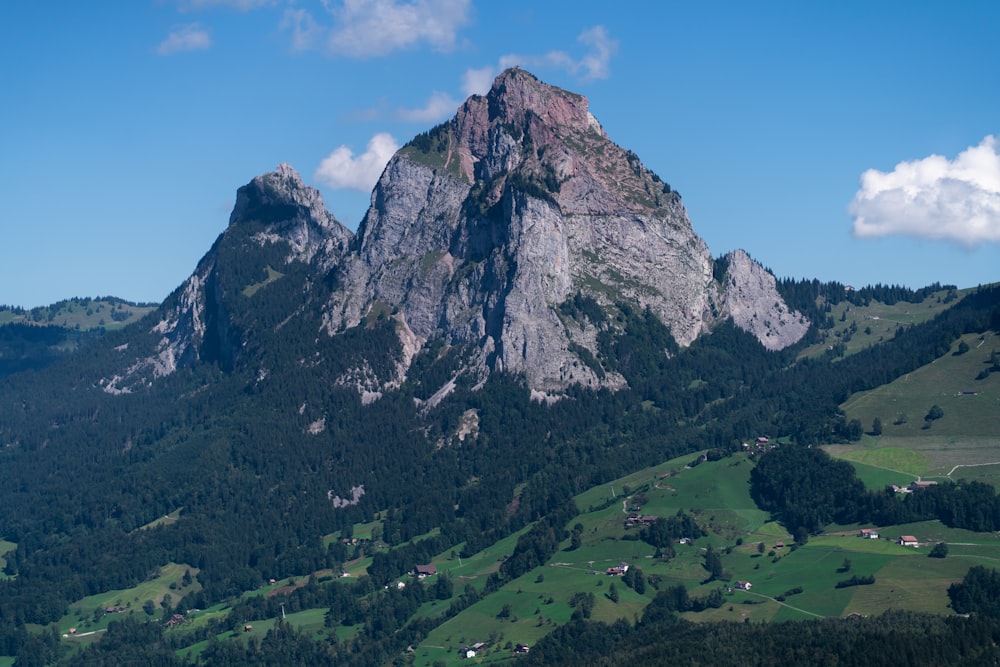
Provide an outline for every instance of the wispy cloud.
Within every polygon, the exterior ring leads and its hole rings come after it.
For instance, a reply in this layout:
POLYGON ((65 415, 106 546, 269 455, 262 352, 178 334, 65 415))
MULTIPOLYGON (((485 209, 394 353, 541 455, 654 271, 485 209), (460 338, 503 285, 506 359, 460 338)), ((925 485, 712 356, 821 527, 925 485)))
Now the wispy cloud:
POLYGON ((279 25, 280 29, 289 31, 291 35, 291 47, 293 51, 298 52, 306 51, 316 47, 322 40, 326 30, 318 23, 306 9, 298 8, 299 9, 287 8, 279 25))
POLYGON ((435 122, 452 116, 461 103, 446 93, 434 91, 424 107, 416 109, 398 109, 395 116, 401 120, 412 122, 435 122))
POLYGON ((181 0, 180 7, 180 11, 195 11, 217 7, 226 7, 242 11, 248 11, 262 7, 273 6, 277 5, 277 0, 181 0))
POLYGON ((192 23, 181 26, 169 34, 167 38, 159 44, 156 50, 159 55, 170 55, 174 53, 208 49, 212 43, 208 32, 197 23, 192 23))
POLYGON ((576 40, 587 48, 586 53, 577 58, 563 50, 555 50, 540 54, 509 54, 501 56, 496 67, 489 66, 476 69, 468 69, 463 78, 463 90, 467 95, 480 94, 487 92, 494 78, 500 71, 516 65, 528 68, 550 68, 564 71, 584 82, 600 79, 607 79, 610 75, 610 63, 618 48, 618 41, 610 37, 603 26, 598 25, 583 31, 576 40))
POLYGON ((861 174, 861 186, 849 207, 855 235, 862 238, 898 235, 953 241, 969 247, 1000 241, 1000 158, 996 136, 985 136, 979 145, 967 148, 953 160, 937 155, 909 162, 899 162, 891 173, 870 169, 861 174))
POLYGON ((361 58, 380 56, 424 43, 439 51, 448 51, 455 47, 458 30, 469 22, 471 11, 470 0, 414 0, 410 3, 396 0, 344 0, 340 6, 330 9, 335 21, 325 42, 329 54, 361 58))
POLYGON ((314 174, 315 179, 326 186, 337 189, 351 189, 367 192, 372 190, 389 160, 399 147, 394 138, 389 133, 380 133, 373 136, 369 142, 365 152, 355 157, 353 151, 347 146, 340 146, 324 158, 314 174))
POLYGON ((499 70, 492 66, 487 66, 479 69, 472 68, 468 69, 463 75, 462 86, 463 93, 467 96, 486 93, 490 87, 499 70))

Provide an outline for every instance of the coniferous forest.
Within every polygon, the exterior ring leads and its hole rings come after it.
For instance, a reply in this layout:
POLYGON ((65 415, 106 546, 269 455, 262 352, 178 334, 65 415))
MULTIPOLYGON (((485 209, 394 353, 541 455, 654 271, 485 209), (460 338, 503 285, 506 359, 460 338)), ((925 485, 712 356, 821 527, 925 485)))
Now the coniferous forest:
MULTIPOLYGON (((553 556, 578 512, 572 496, 625 474, 683 454, 709 450, 720 457, 736 451, 747 434, 770 433, 791 443, 762 457, 752 472, 752 498, 792 531, 818 532, 828 523, 894 523, 930 519, 976 531, 1000 531, 1000 497, 986 483, 945 484, 905 499, 865 490, 848 464, 830 459, 816 445, 861 437, 837 407, 850 395, 886 383, 945 354, 958 335, 1000 329, 1000 287, 984 287, 967 295, 934 319, 899 330, 893 340, 846 357, 796 358, 803 344, 769 353, 750 335, 726 323, 681 351, 655 317, 621 304, 616 313, 624 335, 602 338, 594 364, 623 374, 630 387, 620 391, 573 389, 553 404, 533 401, 521 377, 495 376, 481 386, 459 376, 454 393, 432 406, 426 399, 454 373, 461 350, 439 348, 418 358, 406 383, 369 404, 334 380, 359 361, 389 367, 401 351, 390 320, 382 317, 325 341, 324 364, 304 363, 315 349, 317 321, 289 317, 308 271, 292 262, 251 308, 226 313, 231 328, 206 344, 205 363, 188 365, 154 384, 111 399, 93 383, 123 346, 142 344, 129 327, 110 332, 40 369, 9 374, 0 389, 0 537, 14 544, 0 580, 0 655, 17 656, 17 665, 46 664, 389 664, 438 624, 553 556), (228 602, 231 611, 182 640, 208 642, 196 658, 181 658, 179 639, 146 614, 124 615, 87 649, 68 654, 52 627, 74 601, 105 591, 131 588, 169 562, 196 568, 197 589, 170 602, 171 615, 228 602), (526 527, 512 552, 481 590, 442 578, 434 585, 385 590, 391 581, 450 548, 464 558, 526 527), (361 626, 356 636, 335 642, 315 639, 281 623, 260 640, 220 643, 212 638, 285 611, 325 607, 329 625, 361 626), (367 577, 347 582, 310 574, 334 571, 360 554, 345 541, 322 538, 380 516, 385 549, 373 553, 367 577), (271 579, 309 577, 308 583, 276 596, 243 596, 271 579), (478 413, 476 442, 459 442, 455 430, 469 409, 478 413), (440 616, 417 615, 419 605, 437 596, 452 602, 440 616), (240 327, 261 332, 251 349, 231 346, 240 327), (179 510, 178 521, 156 521, 179 510)), ((759 625, 687 623, 675 615, 687 605, 685 591, 661 591, 636 623, 599 624, 580 619, 554 630, 522 660, 527 664, 721 664, 993 664, 1000 627, 982 591, 997 588, 989 572, 976 574, 954 593, 970 619, 890 612, 876 618, 759 625)), ((834 293, 837 286, 785 280, 780 286, 790 303, 813 303, 817 292, 834 293)), ((599 324, 606 313, 579 295, 563 305, 564 316, 599 324)), ((853 293, 857 299, 919 299, 919 294, 878 286, 853 293)), ((645 531, 647 543, 670 540, 666 521, 645 531)), ((230 288, 252 282, 247 276, 230 275, 230 288)))

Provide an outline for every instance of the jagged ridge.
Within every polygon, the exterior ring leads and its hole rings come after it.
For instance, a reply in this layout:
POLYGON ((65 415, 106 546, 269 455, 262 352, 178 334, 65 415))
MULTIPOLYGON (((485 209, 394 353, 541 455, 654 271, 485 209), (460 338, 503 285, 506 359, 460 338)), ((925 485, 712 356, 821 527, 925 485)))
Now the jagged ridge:
POLYGON ((413 358, 432 340, 462 351, 466 363, 458 370, 478 381, 497 371, 521 374, 533 390, 553 395, 572 385, 622 387, 626 379, 601 363, 598 335, 621 332, 621 308, 650 312, 665 324, 680 345, 688 345, 721 317, 730 317, 770 349, 780 349, 802 338, 809 323, 785 307, 770 275, 743 252, 729 255, 725 280, 716 283, 709 249, 693 229, 679 196, 631 152, 611 142, 584 97, 546 84, 516 67, 499 75, 487 95, 468 98, 453 119, 415 138, 390 160, 373 193, 371 206, 354 236, 326 211, 318 191, 307 187, 286 163, 239 189, 229 225, 189 279, 163 304, 158 322, 150 330, 154 353, 128 355, 134 360, 101 384, 108 392, 120 392, 172 372, 180 363, 209 360, 232 368, 256 325, 235 293, 292 262, 310 266, 314 281, 332 289, 322 308, 322 322, 331 336, 381 317, 393 318, 403 351, 390 373, 376 373, 365 365, 345 372, 336 382, 356 386, 369 401, 404 381, 413 358), (584 297, 599 306, 604 317, 574 319, 562 306, 570 299, 584 297))

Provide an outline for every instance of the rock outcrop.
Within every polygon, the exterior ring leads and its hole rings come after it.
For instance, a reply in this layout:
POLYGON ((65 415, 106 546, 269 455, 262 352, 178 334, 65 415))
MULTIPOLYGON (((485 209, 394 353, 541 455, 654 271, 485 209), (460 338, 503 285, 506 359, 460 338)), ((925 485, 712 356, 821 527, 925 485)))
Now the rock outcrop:
POLYGON ((721 313, 731 318, 738 327, 751 333, 769 350, 780 350, 797 342, 807 333, 810 323, 801 313, 791 311, 777 294, 775 277, 741 250, 737 250, 725 255, 726 270, 722 290, 721 313))

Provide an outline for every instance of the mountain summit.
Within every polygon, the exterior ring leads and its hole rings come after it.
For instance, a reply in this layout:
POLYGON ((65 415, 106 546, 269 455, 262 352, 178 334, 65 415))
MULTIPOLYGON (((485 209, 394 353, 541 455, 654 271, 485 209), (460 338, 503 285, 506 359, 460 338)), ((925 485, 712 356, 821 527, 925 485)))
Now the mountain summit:
POLYGON ((517 67, 499 75, 487 95, 468 98, 453 119, 415 138, 391 159, 375 189, 370 208, 346 254, 336 258, 339 288, 329 301, 325 319, 330 334, 356 326, 375 309, 391 311, 405 348, 396 378, 378 378, 373 384, 400 382, 414 353, 437 337, 468 351, 472 368, 481 374, 500 370, 524 375, 532 389, 555 393, 571 384, 623 386, 623 376, 602 365, 599 338, 603 332, 620 332, 621 309, 648 310, 666 326, 679 344, 686 346, 721 316, 740 314, 736 324, 753 332, 770 348, 779 349, 800 339, 809 324, 786 308, 769 280, 753 261, 728 262, 731 272, 721 286, 713 279, 713 261, 703 240, 694 231, 679 196, 631 152, 614 144, 588 109, 587 98, 546 84, 517 67), (574 298, 597 304, 589 316, 575 316, 562 306, 574 298), (767 312, 745 313, 766 303, 767 312), (751 327, 755 319, 769 326, 751 327))

